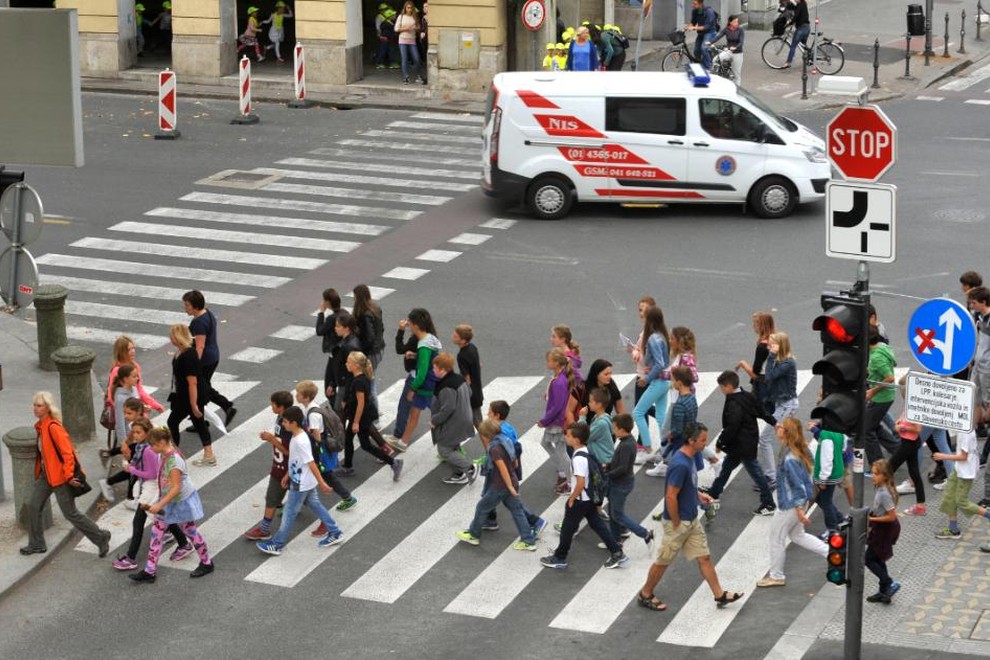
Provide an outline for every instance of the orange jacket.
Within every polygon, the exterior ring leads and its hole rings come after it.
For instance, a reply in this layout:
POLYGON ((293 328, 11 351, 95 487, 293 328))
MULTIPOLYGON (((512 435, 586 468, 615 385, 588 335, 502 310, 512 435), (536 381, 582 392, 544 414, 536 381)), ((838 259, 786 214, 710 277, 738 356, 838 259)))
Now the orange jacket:
POLYGON ((35 469, 35 479, 39 478, 44 464, 46 477, 50 486, 55 487, 62 485, 72 478, 75 470, 75 453, 69 434, 60 422, 49 415, 36 423, 35 427, 39 440, 40 453, 36 456, 35 469), (54 449, 57 445, 59 454, 54 449), (58 458, 61 453, 61 462, 58 458))

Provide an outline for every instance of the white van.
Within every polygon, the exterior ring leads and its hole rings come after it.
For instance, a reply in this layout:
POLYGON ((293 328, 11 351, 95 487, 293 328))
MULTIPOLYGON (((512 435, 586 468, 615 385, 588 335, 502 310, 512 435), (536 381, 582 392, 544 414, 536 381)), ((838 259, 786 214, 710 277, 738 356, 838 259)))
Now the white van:
POLYGON ((689 72, 516 72, 496 74, 489 96, 484 125, 483 187, 488 196, 524 202, 535 217, 553 220, 565 216, 574 202, 653 203, 686 202, 743 203, 765 218, 788 216, 797 204, 823 198, 830 173, 824 141, 806 128, 779 115, 729 80, 708 74, 697 66, 689 72))

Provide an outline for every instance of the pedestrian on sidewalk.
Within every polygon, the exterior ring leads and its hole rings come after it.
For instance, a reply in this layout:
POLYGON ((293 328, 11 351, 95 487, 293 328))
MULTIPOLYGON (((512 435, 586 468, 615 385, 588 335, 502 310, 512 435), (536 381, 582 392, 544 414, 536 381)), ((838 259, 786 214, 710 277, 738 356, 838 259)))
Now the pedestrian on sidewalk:
POLYGON ((272 524, 276 511, 282 505, 287 489, 281 482, 288 470, 288 457, 292 435, 283 425, 283 416, 286 410, 294 404, 293 393, 284 390, 272 393, 270 397, 271 412, 276 414, 273 431, 260 431, 259 438, 273 447, 273 456, 265 498, 265 506, 262 519, 254 526, 243 534, 245 538, 252 541, 270 540, 272 536, 272 524))
POLYGON ((889 575, 886 564, 893 556, 893 547, 897 542, 901 528, 897 515, 897 493, 894 484, 894 471, 888 462, 882 459, 871 465, 872 480, 875 487, 875 498, 868 516, 868 529, 865 559, 865 566, 879 579, 879 591, 865 599, 869 602, 891 604, 891 598, 900 588, 900 583, 892 580, 889 575))
POLYGON ((453 471, 450 477, 443 480, 445 484, 459 485, 473 483, 478 473, 478 468, 461 450, 461 445, 472 437, 475 432, 470 401, 470 389, 463 377, 454 371, 455 358, 449 353, 439 353, 434 359, 432 368, 436 383, 435 393, 430 404, 431 412, 431 427, 432 439, 442 460, 448 463, 453 471))
POLYGON ((395 31, 397 35, 400 60, 403 76, 403 82, 409 85, 411 73, 409 67, 410 60, 414 65, 417 81, 425 85, 427 80, 420 74, 422 66, 417 41, 417 36, 420 30, 418 12, 412 0, 406 0, 403 6, 402 11, 395 21, 395 31))
POLYGON ((160 497, 154 503, 142 505, 147 513, 156 516, 153 524, 151 541, 144 569, 127 577, 137 582, 155 582, 158 562, 164 543, 165 532, 171 524, 178 525, 199 556, 200 563, 190 574, 190 578, 198 578, 212 573, 216 568, 209 555, 206 543, 195 523, 204 517, 202 503, 197 490, 190 480, 185 459, 173 443, 171 435, 167 429, 159 427, 149 432, 148 441, 150 449, 159 456, 158 488, 160 497))
POLYGON ((471 405, 474 425, 477 430, 483 420, 482 407, 484 399, 481 375, 481 362, 477 347, 473 342, 474 330, 470 325, 460 324, 455 327, 451 337, 452 341, 459 349, 457 356, 457 364, 460 374, 469 385, 471 392, 471 405))
POLYGON ((687 430, 687 441, 675 455, 668 470, 664 500, 662 544, 648 573, 646 581, 637 594, 637 601, 641 606, 654 611, 664 611, 668 607, 654 593, 664 574, 680 553, 688 560, 697 560, 700 571, 712 592, 717 607, 723 607, 742 598, 744 593, 724 590, 721 585, 711 559, 705 532, 698 514, 699 503, 710 505, 713 498, 698 490, 694 456, 704 449, 708 441, 708 429, 704 424, 698 423, 687 430))
MULTIPOLYGON (((659 443, 652 443, 646 411, 655 406, 657 427, 663 429, 670 385, 668 368, 670 364, 669 347, 670 341, 662 310, 657 305, 646 310, 644 320, 643 339, 639 347, 647 372, 636 380, 645 390, 634 410, 633 416, 639 431, 639 441, 648 455, 653 450, 659 451, 659 443)), ((637 460, 643 463, 647 457, 638 455, 637 460)))
MULTIPOLYGON (((797 414, 799 403, 797 388, 797 367, 795 358, 791 351, 789 336, 783 332, 775 332, 769 336, 767 344, 768 354, 762 377, 765 389, 765 401, 770 405, 768 409, 777 422, 797 414)), ((768 426, 760 433, 758 449, 760 464, 772 487, 776 480, 776 461, 774 457, 773 441, 775 434, 773 426, 768 426)), ((748 373, 755 373, 755 369, 742 360, 741 368, 748 373)))
POLYGON ((806 511, 814 497, 814 488, 811 477, 814 463, 804 436, 801 423, 797 418, 787 417, 776 424, 776 433, 781 442, 783 456, 780 462, 780 474, 777 480, 777 507, 774 513, 769 540, 770 570, 766 576, 757 582, 757 587, 773 587, 786 585, 784 569, 788 540, 823 557, 827 555, 828 546, 822 539, 804 530, 811 523, 806 511))
POLYGON ((341 310, 341 300, 338 292, 333 288, 328 288, 323 291, 315 328, 316 335, 322 337, 322 352, 327 355, 324 382, 324 393, 332 402, 333 396, 330 391, 333 380, 332 372, 333 368, 333 355, 340 342, 340 337, 335 333, 336 316, 341 310))
POLYGON ((19 549, 21 555, 29 555, 47 552, 47 547, 44 536, 43 510, 53 492, 59 508, 66 520, 98 547, 100 558, 105 557, 109 551, 110 531, 99 529, 94 522, 78 511, 71 488, 81 486, 77 473, 84 475, 71 440, 62 422, 62 416, 51 392, 39 391, 32 398, 34 416, 39 420, 34 424, 38 440, 34 474, 35 480, 28 504, 29 544, 19 549))
POLYGON ((574 374, 571 364, 562 348, 554 348, 546 353, 546 368, 554 372, 544 396, 546 401, 545 413, 537 423, 538 427, 544 429, 541 445, 551 458, 557 473, 554 489, 555 493, 562 495, 570 493, 568 480, 571 463, 565 448, 564 430, 569 393, 574 387, 574 374))
POLYGON ((809 12, 806 0, 791 0, 794 7, 794 14, 792 22, 795 28, 792 38, 785 68, 789 68, 792 64, 799 43, 806 46, 808 37, 810 34, 810 19, 809 12))
POLYGON ((170 329, 170 341, 177 351, 172 361, 172 390, 168 398, 172 407, 166 424, 177 447, 180 443, 179 426, 186 418, 190 418, 203 446, 203 457, 193 461, 194 466, 209 467, 216 466, 217 462, 212 446, 212 440, 204 418, 201 406, 206 404, 208 397, 207 391, 208 385, 203 375, 199 357, 193 346, 193 339, 189 329, 183 324, 173 324, 170 329))
POLYGON ((979 458, 975 431, 959 433, 957 451, 953 454, 935 453, 936 460, 956 461, 955 471, 948 478, 940 510, 948 516, 948 525, 936 533, 935 537, 939 539, 960 540, 961 534, 957 519, 958 511, 962 512, 968 516, 979 515, 990 519, 990 509, 979 506, 970 501, 968 497, 978 470, 979 458))
POLYGON ((220 356, 217 333, 219 325, 218 319, 206 306, 205 298, 199 290, 191 290, 183 295, 182 299, 186 313, 194 318, 189 323, 189 329, 194 341, 195 348, 201 364, 202 376, 205 382, 207 399, 203 400, 202 405, 205 413, 206 403, 214 403, 226 414, 219 426, 221 433, 226 434, 226 430, 236 415, 237 410, 229 400, 212 387, 212 378, 219 364, 220 356))
MULTIPOLYGON (((407 316, 406 325, 416 339, 414 361, 411 369, 407 358, 407 389, 404 388, 402 397, 408 405, 407 416, 401 435, 398 430, 399 425, 398 417, 403 411, 403 402, 399 403, 396 426, 391 437, 387 438, 388 444, 398 451, 406 451, 419 421, 421 411, 429 407, 437 381, 432 368, 433 361, 442 349, 431 315, 425 308, 413 308, 407 316)), ((396 347, 398 351, 400 336, 396 336, 396 347)), ((405 329, 400 321, 400 335, 405 329)))

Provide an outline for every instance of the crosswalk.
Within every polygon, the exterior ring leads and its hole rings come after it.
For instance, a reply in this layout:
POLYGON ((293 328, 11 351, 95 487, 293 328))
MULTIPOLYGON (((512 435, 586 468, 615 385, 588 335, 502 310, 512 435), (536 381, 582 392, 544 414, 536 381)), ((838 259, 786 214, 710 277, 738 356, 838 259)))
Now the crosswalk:
POLYGON ((916 100, 934 103, 948 102, 953 103, 960 102, 965 105, 972 106, 976 109, 990 107, 990 64, 986 64, 968 72, 964 75, 952 78, 925 94, 916 96, 916 100))
MULTIPOLYGON (((361 505, 345 513, 333 513, 344 532, 344 542, 328 549, 318 548, 308 529, 309 523, 300 520, 281 556, 268 558, 241 571, 224 558, 231 548, 245 543, 241 534, 255 522, 263 505, 267 477, 250 483, 227 503, 206 501, 207 518, 199 525, 212 553, 225 567, 225 577, 288 590, 308 580, 320 580, 319 573, 325 563, 337 574, 359 567, 339 596, 392 606, 409 593, 428 588, 432 580, 445 580, 443 565, 461 553, 476 553, 478 549, 459 546, 454 533, 469 523, 480 493, 480 483, 444 490, 444 495, 423 499, 421 483, 444 473, 427 432, 416 440, 403 456, 405 464, 401 479, 395 483, 387 466, 379 466, 362 482, 351 487, 361 505), (355 539, 362 541, 370 524, 393 520, 412 496, 425 516, 402 538, 382 551, 371 566, 353 562, 348 548, 355 539)), ((535 583, 545 571, 538 562, 539 554, 512 550, 514 531, 487 533, 482 542, 497 553, 476 567, 476 574, 456 595, 436 604, 438 615, 465 616, 474 619, 497 619, 516 602, 534 602, 549 614, 546 625, 558 629, 605 635, 629 612, 655 551, 633 537, 625 546, 630 562, 621 570, 596 569, 577 578, 583 581, 565 601, 545 600, 535 583)), ((745 608, 756 580, 768 570, 767 542, 771 519, 748 515, 726 551, 714 557, 723 586, 748 592, 736 608, 715 609, 707 584, 699 577, 693 592, 673 616, 656 619, 656 629, 645 632, 659 643, 700 648, 714 648, 745 608)), ((198 488, 225 478, 232 469, 254 452, 269 453, 257 439, 258 430, 270 427, 274 417, 266 407, 213 444, 220 463, 215 468, 190 467, 191 478, 198 488)), ((539 445, 543 430, 511 418, 520 430, 525 478, 520 489, 524 498, 552 482, 548 457, 539 445)), ((494 377, 485 387, 485 400, 504 399, 516 408, 541 406, 547 377, 540 375, 494 377)), ((717 427, 722 401, 716 384, 717 372, 703 372, 696 387, 701 419, 717 427)), ((98 523, 112 530, 114 547, 127 542, 132 513, 118 504, 105 513, 98 523)), ((403 384, 401 379, 381 389, 379 395, 382 429, 392 422, 403 384)), ((233 381, 220 383, 221 391, 235 400, 258 383, 233 381)), ((651 495, 641 524, 660 532, 651 517, 662 510, 662 497, 651 495)), ((637 467, 637 491, 658 494, 662 481, 643 475, 637 467)), ((562 519, 562 498, 555 498, 538 514, 552 523, 562 519)), ((615 374, 614 378, 630 409, 633 374, 615 374)), ((729 497, 739 497, 740 486, 734 482, 741 469, 734 474, 723 498, 723 516, 729 497)), ((552 551, 557 539, 549 527, 540 543, 542 555, 552 551)), ((814 376, 804 369, 798 375, 798 393, 807 390, 814 376)), ((164 562, 161 566, 180 571, 192 570, 196 562, 164 562)), ((587 547, 574 549, 581 561, 594 562, 587 547)), ((708 468, 698 478, 703 485, 711 482, 716 472, 708 468)), ((466 445, 469 455, 481 453, 476 440, 466 445)), ((94 546, 82 540, 76 550, 92 553, 94 546)), ((371 461, 360 452, 357 461, 371 461)))
MULTIPOLYGON (((422 112, 408 114, 370 130, 247 171, 226 170, 200 180, 172 204, 148 209, 141 218, 123 218, 100 233, 80 238, 64 248, 37 257, 41 282, 65 285, 71 293, 66 307, 68 336, 75 342, 95 344, 106 350, 117 336, 127 333, 140 349, 157 349, 168 345, 167 325, 189 321, 181 307, 181 293, 193 288, 203 289, 208 305, 223 319, 225 313, 361 247, 435 207, 475 188, 480 176, 481 116, 422 112)), ((486 237, 447 250, 452 256, 424 254, 422 263, 404 265, 384 277, 384 283, 418 278, 486 237)), ((241 361, 264 361, 314 334, 282 330, 273 333, 270 344, 242 350, 241 361)), ((380 293, 394 292, 394 286, 372 287, 380 293)))

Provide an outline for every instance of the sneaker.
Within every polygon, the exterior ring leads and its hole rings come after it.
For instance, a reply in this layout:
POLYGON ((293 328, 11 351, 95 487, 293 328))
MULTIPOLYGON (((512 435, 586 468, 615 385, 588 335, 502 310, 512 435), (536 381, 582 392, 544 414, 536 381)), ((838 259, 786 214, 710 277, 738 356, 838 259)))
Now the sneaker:
POLYGON ((126 556, 121 556, 114 560, 111 565, 114 569, 122 571, 128 571, 136 569, 137 565, 133 559, 125 555, 126 556))
POLYGON ((181 546, 179 547, 169 555, 169 560, 173 562, 181 561, 195 552, 193 545, 190 543, 185 546, 181 546))
POLYGON ((341 466, 333 470, 333 475, 340 477, 345 476, 349 476, 353 475, 355 471, 352 467, 347 467, 341 466))
POLYGON ((540 559, 540 563, 545 567, 557 569, 564 569, 568 568, 568 563, 564 560, 559 559, 556 555, 550 555, 540 559))
POLYGON ((427 79, 421 77, 420 76, 419 81, 422 85, 427 85, 428 83, 427 79))
POLYGON ((603 567, 607 569, 612 569, 617 568, 627 563, 630 559, 621 551, 612 555, 604 562, 603 567))
POLYGON ((955 540, 959 540, 961 537, 961 531, 953 531, 950 527, 945 527, 935 533, 935 538, 940 539, 955 540))
POLYGON ((102 533, 101 541, 97 544, 98 550, 98 557, 102 558, 106 557, 110 550, 110 542, 112 538, 111 532, 106 530, 100 530, 102 533))
MULTIPOLYGON (((944 491, 946 487, 947 483, 946 481, 942 481, 937 483, 932 484, 933 489, 939 491, 944 491)), ((990 503, 990 500, 988 500, 988 503, 990 503)))
POLYGON ((554 493, 558 495, 569 495, 571 491, 568 480, 565 478, 558 478, 554 488, 554 493))
POLYGON ((606 522, 610 522, 611 519, 607 511, 603 508, 600 512, 600 516, 602 520, 606 522))
POLYGON ((278 556, 282 553, 282 548, 272 542, 269 541, 265 542, 258 542, 256 545, 259 550, 266 553, 271 555, 278 556))
POLYGON ((765 516, 773 516, 776 510, 776 505, 762 505, 754 511, 754 515, 765 516))
POLYGON ((215 456, 209 458, 203 457, 192 461, 192 465, 199 467, 215 467, 217 464, 217 460, 215 456))
POLYGON ((916 492, 915 486, 910 479, 906 479, 896 486, 896 490, 898 494, 912 494, 916 492))
POLYGON ((562 532, 563 527, 563 523, 562 522, 558 522, 553 525, 554 529, 558 534, 562 532))
POLYGON ((537 545, 534 543, 530 544, 525 542, 526 541, 519 540, 511 546, 513 550, 522 551, 528 551, 532 552, 537 550, 537 545))
POLYGON ((891 603, 891 599, 889 595, 882 592, 878 592, 868 597, 867 596, 866 601, 872 603, 878 603, 889 604, 891 603))
POLYGON ((898 592, 902 586, 900 582, 896 581, 892 581, 887 595, 892 596, 898 592))
POLYGON ((540 539, 541 535, 548 523, 545 519, 539 518, 535 525, 532 528, 535 538, 540 539))
POLYGON ((928 478, 931 483, 935 483, 944 481, 947 477, 947 475, 943 465, 941 464, 936 464, 935 468, 928 473, 928 478))
POLYGON ((786 580, 784 579, 773 578, 772 576, 768 575, 759 580, 756 584, 756 586, 761 588, 776 587, 782 587, 786 585, 786 580))
POLYGON ((649 449, 642 446, 637 447, 637 452, 635 460, 633 465, 642 465, 646 463, 650 455, 649 449))
POLYGON ((394 436, 387 436, 385 439, 386 443, 394 449, 400 452, 405 452, 408 448, 408 444, 401 439, 393 435, 394 436))
POLYGON ((403 82, 405 84, 410 84, 410 81, 408 77, 404 77, 403 82))
POLYGON ((318 542, 318 547, 322 548, 326 548, 341 543, 343 540, 343 534, 339 532, 335 534, 328 533, 323 539, 318 542))
POLYGON ((200 562, 197 567, 190 574, 190 578, 199 578, 214 572, 215 567, 212 561, 208 565, 200 562))
POLYGON ((645 473, 647 476, 656 477, 664 477, 666 474, 668 469, 666 464, 662 462, 659 462, 652 468, 646 470, 645 473))
POLYGON ((481 525, 481 529, 484 531, 497 531, 500 527, 497 521, 487 521, 481 525))
POLYGON ((374 67, 379 70, 383 70, 386 68, 385 65, 381 64, 378 64, 374 67))
POLYGON ((916 504, 903 510, 904 515, 917 516, 925 516, 927 513, 927 508, 925 504, 916 504))
POLYGON ((231 406, 225 413, 224 426, 229 427, 231 423, 238 411, 235 407, 231 406))
POLYGON ((132 498, 130 499, 126 499, 124 503, 125 508, 135 511, 139 508, 139 500, 132 498))
POLYGON ((470 545, 476 546, 480 545, 480 538, 473 536, 470 532, 465 530, 466 531, 458 531, 455 535, 459 540, 466 543, 470 545))
POLYGON ((357 506, 358 502, 356 497, 353 496, 348 499, 342 500, 335 508, 335 510, 343 512, 352 509, 357 506))
POLYGON ((643 539, 647 546, 651 545, 654 541, 655 540, 655 536, 654 531, 650 530, 645 538, 643 539))
POLYGON ((624 540, 629 538, 632 534, 631 530, 626 529, 626 530, 620 533, 620 539, 624 540))
POLYGON ((479 473, 478 467, 472 464, 466 474, 469 484, 473 484, 477 477, 479 473))
POLYGON ((469 483, 469 476, 465 473, 458 473, 460 474, 453 475, 447 478, 443 479, 443 483, 451 485, 464 485, 469 483))
POLYGON ((394 64, 390 64, 388 68, 391 70, 396 70, 400 68, 400 65, 396 63, 392 63, 394 64))
POLYGON ((107 502, 112 503, 115 501, 115 494, 112 487, 106 479, 100 478, 98 482, 100 489, 104 498, 107 502))
POLYGON ((265 541, 271 539, 272 535, 271 531, 265 532, 260 524, 244 533, 244 537, 248 540, 253 541, 265 541))
POLYGON ((141 582, 154 583, 156 579, 156 575, 148 572, 144 570, 140 571, 141 572, 131 574, 128 577, 136 582, 141 582))
POLYGON ((321 521, 316 528, 310 533, 311 537, 316 537, 318 538, 324 536, 328 533, 325 524, 321 521))
POLYGON ((266 59, 265 56, 261 55, 262 56, 258 56, 257 61, 259 63, 263 62, 266 59))
POLYGON ((399 477, 402 473, 402 458, 392 458, 392 481, 398 481, 399 477))
MULTIPOLYGON (((607 549, 607 545, 602 541, 597 544, 598 548, 603 550, 607 549)), ((620 541, 618 546, 622 547, 623 545, 620 541)))

